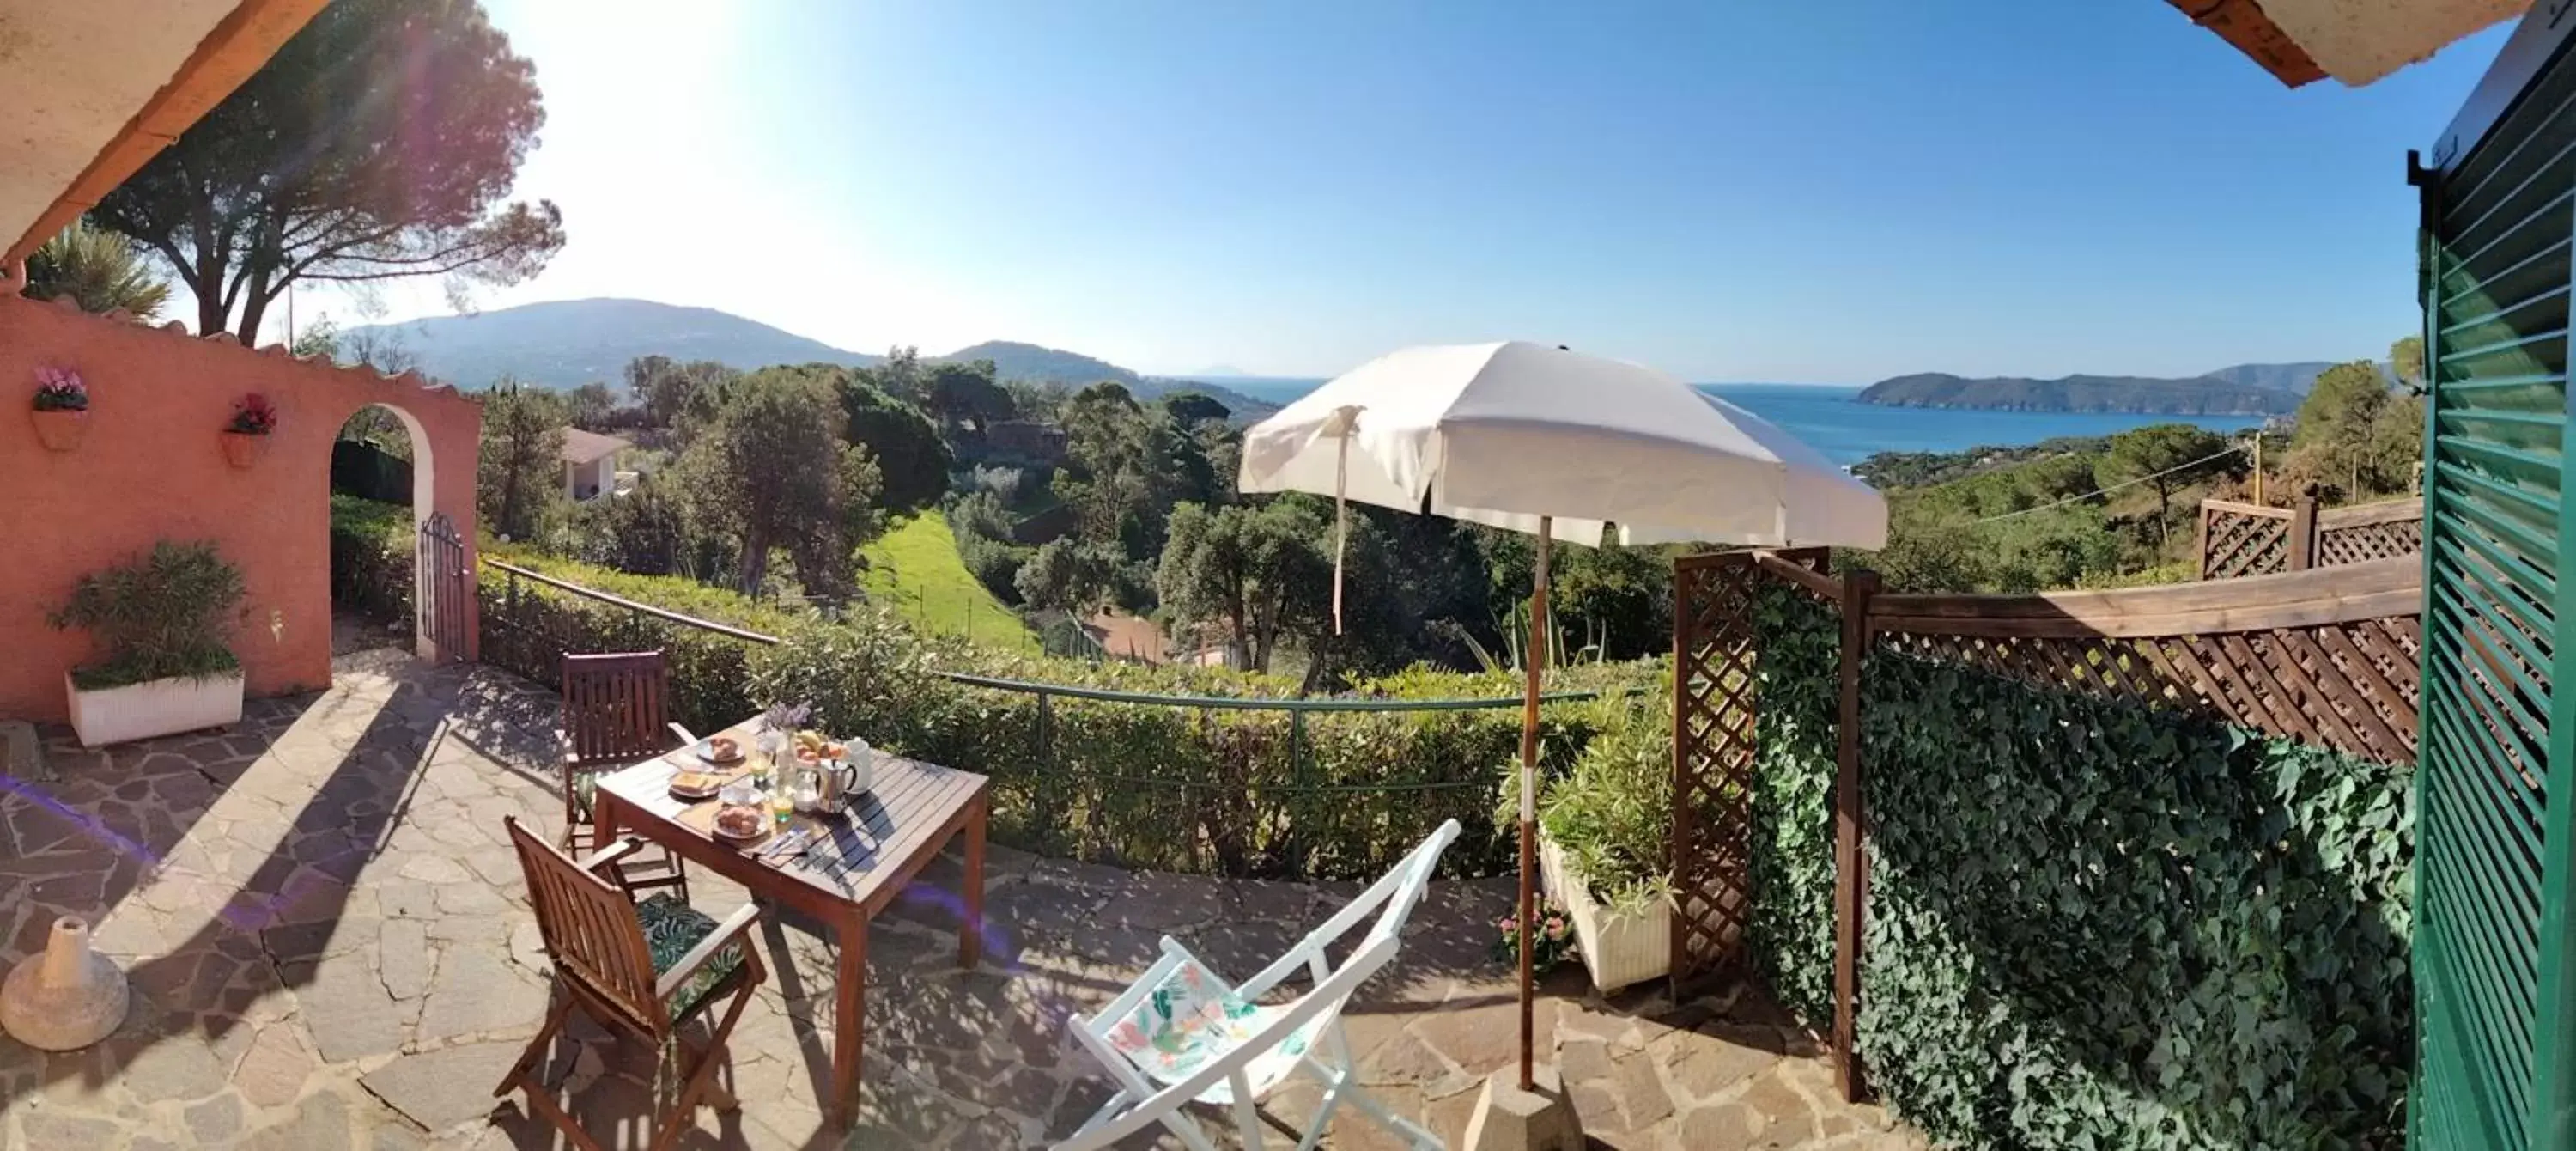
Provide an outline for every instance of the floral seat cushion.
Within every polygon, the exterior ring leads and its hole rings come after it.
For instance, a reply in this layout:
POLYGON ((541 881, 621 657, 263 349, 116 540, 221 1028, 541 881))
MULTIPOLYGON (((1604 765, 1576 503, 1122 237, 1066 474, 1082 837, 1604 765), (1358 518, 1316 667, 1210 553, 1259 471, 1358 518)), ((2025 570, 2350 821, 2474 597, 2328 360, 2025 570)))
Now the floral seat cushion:
MULTIPOLYGON (((636 903, 636 913, 645 936, 656 977, 666 973, 690 950, 716 930, 718 922, 666 892, 636 903)), ((670 997, 668 1008, 675 1020, 684 1016, 719 983, 740 967, 744 959, 740 942, 725 947, 670 997)))
MULTIPOLYGON (((1178 1082, 1255 1035, 1290 1007, 1257 1005, 1247 1001, 1193 957, 1185 958, 1124 1017, 1108 1030, 1108 1043, 1150 1077, 1166 1083, 1178 1082)), ((1311 1047, 1313 1025, 1294 1029, 1285 1040, 1247 1063, 1244 1071, 1256 1098, 1292 1072, 1311 1047)), ((1231 1082, 1222 1078, 1196 1098, 1201 1102, 1222 1105, 1232 1103, 1231 1082)))

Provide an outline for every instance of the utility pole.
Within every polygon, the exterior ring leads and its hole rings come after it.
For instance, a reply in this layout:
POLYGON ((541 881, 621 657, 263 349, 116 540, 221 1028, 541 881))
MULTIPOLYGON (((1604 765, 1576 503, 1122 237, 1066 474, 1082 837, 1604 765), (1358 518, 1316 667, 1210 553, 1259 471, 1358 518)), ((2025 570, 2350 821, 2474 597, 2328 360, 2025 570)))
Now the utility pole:
POLYGON ((2259 506, 2264 506, 2262 453, 2264 441, 2259 427, 2254 434, 2253 457, 2253 502, 2259 506))

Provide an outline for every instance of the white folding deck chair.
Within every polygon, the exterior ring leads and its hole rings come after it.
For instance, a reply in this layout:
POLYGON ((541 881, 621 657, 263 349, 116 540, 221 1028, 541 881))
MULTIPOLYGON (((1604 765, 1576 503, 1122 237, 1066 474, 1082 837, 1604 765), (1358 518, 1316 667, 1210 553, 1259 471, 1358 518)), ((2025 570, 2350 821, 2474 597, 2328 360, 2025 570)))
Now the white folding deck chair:
POLYGON ((1120 1090, 1057 1151, 1091 1151, 1159 1122, 1195 1151, 1216 1151, 1215 1146, 1183 1108, 1191 1101, 1232 1108, 1245 1151, 1258 1151, 1264 1143, 1256 1102, 1300 1069, 1324 1084, 1323 1098, 1297 1148, 1312 1151, 1338 1107, 1347 1102, 1418 1148, 1441 1149, 1438 1138, 1397 1116, 1362 1091, 1339 1014, 1355 990, 1396 955, 1404 922, 1422 896, 1443 850, 1459 835, 1461 827, 1451 819, 1415 848, 1393 870, 1261 973, 1239 986, 1230 985, 1169 936, 1161 941, 1162 958, 1098 1015, 1073 1019, 1075 1034, 1098 1057, 1120 1090), (1360 944, 1338 968, 1329 965, 1326 950, 1382 903, 1384 907, 1360 944), (1315 986, 1293 1002, 1265 1007, 1259 1000, 1303 965, 1315 986))

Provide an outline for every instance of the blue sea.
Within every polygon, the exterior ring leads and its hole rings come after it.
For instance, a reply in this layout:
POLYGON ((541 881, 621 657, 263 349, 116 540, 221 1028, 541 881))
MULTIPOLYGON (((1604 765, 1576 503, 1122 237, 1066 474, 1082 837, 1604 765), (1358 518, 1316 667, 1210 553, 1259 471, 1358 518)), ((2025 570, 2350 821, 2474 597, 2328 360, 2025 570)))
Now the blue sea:
MULTIPOLYGON (((2260 417, 2190 416, 2107 413, 2035 413, 1880 406, 1858 403, 1858 386, 1741 383, 1698 385, 1773 422, 1840 464, 1855 464, 1881 451, 1953 452, 1981 446, 2019 446, 2061 436, 2103 436, 2155 423, 2183 422, 2226 433, 2258 427, 2260 417)), ((1258 399, 1284 406, 1326 381, 1268 377, 1239 377, 1208 380, 1258 399)))

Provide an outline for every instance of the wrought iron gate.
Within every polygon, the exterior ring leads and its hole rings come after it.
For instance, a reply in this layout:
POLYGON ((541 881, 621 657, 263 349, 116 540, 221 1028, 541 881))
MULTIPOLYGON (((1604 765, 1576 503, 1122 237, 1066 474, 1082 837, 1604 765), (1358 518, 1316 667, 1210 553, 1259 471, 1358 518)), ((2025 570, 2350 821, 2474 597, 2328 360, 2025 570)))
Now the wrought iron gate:
POLYGON ((475 589, 463 542, 450 518, 444 513, 433 513, 419 527, 415 562, 417 625, 421 653, 441 663, 464 658, 467 652, 468 608, 475 589))
POLYGON ((2568 608, 2561 581, 2576 563, 2561 490, 2566 433, 2571 230, 2576 231, 2576 73, 2565 60, 2570 4, 2536 6, 2428 159, 2409 157, 2422 198, 2421 261, 2428 384, 2423 528, 2426 600, 2423 618, 2413 967, 2418 1025, 2417 1078, 2410 1100, 2409 1143, 2416 1148, 2561 1148, 2576 1144, 2576 984, 2571 984, 2571 865, 2576 865, 2576 693, 2556 693, 2557 643, 2568 608))

